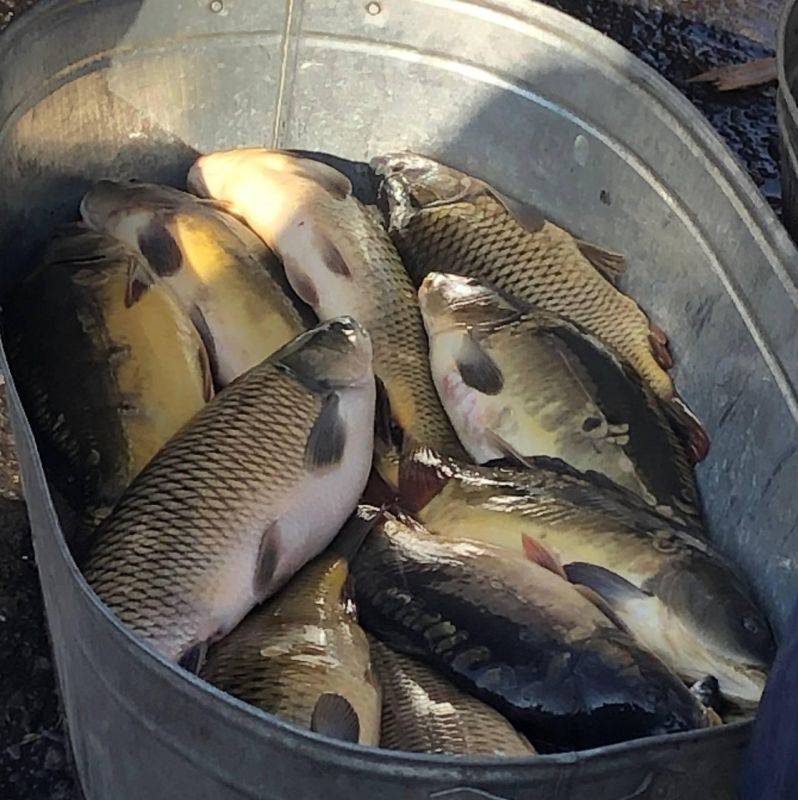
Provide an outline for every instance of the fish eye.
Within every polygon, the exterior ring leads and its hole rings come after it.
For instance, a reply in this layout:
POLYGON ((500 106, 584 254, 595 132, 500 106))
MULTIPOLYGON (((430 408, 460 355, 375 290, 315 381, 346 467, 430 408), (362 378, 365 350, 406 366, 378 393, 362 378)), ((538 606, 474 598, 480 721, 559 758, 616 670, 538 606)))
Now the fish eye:
POLYGON ((752 634, 758 634, 760 631, 760 627, 757 621, 753 617, 747 616, 743 618, 742 624, 745 630, 752 634))

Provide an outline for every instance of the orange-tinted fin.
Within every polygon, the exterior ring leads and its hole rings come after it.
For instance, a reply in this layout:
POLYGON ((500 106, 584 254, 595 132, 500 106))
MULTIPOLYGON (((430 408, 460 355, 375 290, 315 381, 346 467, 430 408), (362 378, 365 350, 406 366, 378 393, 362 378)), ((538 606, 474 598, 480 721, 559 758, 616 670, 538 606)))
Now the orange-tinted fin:
POLYGON ((669 349, 667 336, 663 330, 652 322, 650 325, 649 340, 652 352, 657 362, 663 369, 667 370, 673 367, 674 362, 669 349))
POLYGON ((443 459, 431 449, 417 445, 406 438, 399 468, 399 497, 402 507, 411 512, 417 512, 423 509, 444 487, 450 478, 450 474, 443 459))
POLYGON ((626 268, 626 260, 623 254, 607 250, 595 244, 579 239, 575 239, 577 246, 583 256, 609 281, 615 285, 626 268))
POLYGON ((663 405, 665 411, 675 430, 683 441, 689 458, 693 465, 705 459, 710 449, 710 439, 705 429, 700 421, 676 393, 672 399, 663 405))
POLYGON ((522 545, 526 559, 550 571, 567 580, 568 578, 561 564, 555 554, 539 541, 528 535, 522 533, 522 545))
POLYGON ((775 57, 767 57, 742 63, 729 65, 713 68, 688 79, 688 83, 711 82, 718 91, 728 91, 753 87, 774 81, 778 79, 777 63, 775 57))

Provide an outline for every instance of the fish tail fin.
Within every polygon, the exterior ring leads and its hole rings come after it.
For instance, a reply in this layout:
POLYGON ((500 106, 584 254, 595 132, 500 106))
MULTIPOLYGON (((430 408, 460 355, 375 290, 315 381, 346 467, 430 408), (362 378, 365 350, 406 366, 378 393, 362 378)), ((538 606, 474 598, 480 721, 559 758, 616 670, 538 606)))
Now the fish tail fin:
POLYGON ((710 439, 703 425, 677 393, 664 405, 664 410, 676 433, 683 441, 691 463, 695 464, 701 461, 707 456, 710 446, 710 439))
POLYGON ((657 362, 664 370, 668 370, 672 368, 674 364, 673 358, 670 352, 668 335, 660 327, 650 322, 649 341, 653 356, 657 362))
POLYGON ((400 503, 404 509, 414 513, 423 509, 432 499, 438 495, 451 477, 451 471, 445 458, 430 448, 417 443, 410 436, 406 434, 400 462, 398 482, 400 503))

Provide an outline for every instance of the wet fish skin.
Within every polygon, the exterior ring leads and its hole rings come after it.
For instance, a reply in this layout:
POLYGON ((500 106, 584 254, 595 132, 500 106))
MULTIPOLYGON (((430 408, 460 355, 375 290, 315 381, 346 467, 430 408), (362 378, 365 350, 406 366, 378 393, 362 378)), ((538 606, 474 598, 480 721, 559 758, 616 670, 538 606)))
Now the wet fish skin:
MULTIPOLYGON (((365 745, 378 746, 380 738, 381 688, 372 670, 368 639, 358 624, 348 585, 348 558, 336 551, 334 542, 329 549, 308 564, 275 596, 250 614, 232 633, 211 647, 201 677, 225 691, 297 725, 365 745)), ((354 525, 362 522, 355 516, 354 525)))
POLYGON ((424 450, 408 455, 399 474, 402 502, 414 511, 431 532, 444 536, 468 537, 502 546, 519 556, 527 556, 526 536, 547 549, 564 568, 570 580, 596 592, 642 644, 654 652, 686 680, 695 681, 709 674, 717 676, 724 696, 742 705, 758 703, 775 650, 771 628, 741 575, 708 542, 692 537, 691 528, 655 513, 635 495, 594 474, 582 473, 555 459, 534 458, 526 469, 519 469, 463 465, 424 450))
POLYGON ((127 295, 129 304, 138 303, 152 285, 166 285, 191 316, 210 354, 217 385, 224 386, 314 324, 306 315, 302 316, 290 297, 291 292, 275 256, 247 226, 217 206, 170 187, 144 183, 125 183, 105 180, 96 183, 82 200, 81 211, 84 221, 95 229, 115 236, 145 256, 131 272, 127 295))
POLYGON ((51 481, 60 490, 81 519, 77 550, 159 448, 212 397, 213 389, 207 354, 187 315, 168 293, 158 286, 133 308, 124 304, 129 267, 141 258, 119 241, 77 225, 63 227, 50 241, 40 267, 24 280, 4 310, 4 328, 10 362, 51 481))
POLYGON ((312 307, 320 319, 347 313, 360 320, 373 339, 375 372, 387 389, 392 414, 399 427, 419 441, 433 443, 440 450, 464 457, 464 453, 439 400, 429 372, 426 338, 415 292, 397 252, 374 209, 367 208, 353 196, 351 183, 343 174, 325 164, 285 152, 253 148, 214 153, 201 157, 190 170, 188 184, 199 195, 222 201, 247 223, 281 257, 289 280, 299 296, 312 307))
POLYGON ((462 691, 437 672, 419 661, 392 650, 374 637, 369 637, 373 662, 383 691, 381 747, 394 750, 449 755, 474 756, 521 757, 535 754, 534 748, 507 720, 486 704, 462 691))
POLYGON ((472 278, 430 272, 421 285, 419 300, 430 344, 431 369, 438 393, 461 441, 478 464, 507 457, 509 453, 560 458, 580 470, 595 470, 638 494, 658 509, 700 520, 698 493, 691 464, 659 401, 635 373, 597 339, 564 317, 518 303, 472 278))
POLYGON ((253 606, 277 592, 300 567, 324 549, 354 508, 370 471, 373 440, 370 420, 374 406, 374 384, 369 335, 350 318, 325 322, 290 343, 225 389, 168 442, 127 491, 99 531, 83 571, 92 588, 121 621, 168 659, 178 660, 195 647, 229 633, 253 606))
POLYGON ((702 727, 707 723, 703 708, 671 671, 617 627, 593 604, 563 578, 538 565, 512 556, 501 548, 466 539, 434 537, 409 520, 386 516, 365 541, 352 566, 361 625, 391 648, 424 662, 505 716, 540 750, 580 749, 648 735, 702 727))
POLYGON ((674 420, 681 426, 692 460, 701 461, 706 455, 710 442, 702 426, 677 395, 667 370, 672 364, 664 332, 652 325, 633 299, 616 289, 620 258, 594 245, 578 240, 546 219, 537 209, 506 197, 481 180, 415 153, 389 153, 373 159, 371 163, 381 181, 380 192, 387 206, 390 233, 416 285, 432 270, 476 277, 528 303, 565 316, 609 345, 642 376, 657 396, 668 402, 674 420))

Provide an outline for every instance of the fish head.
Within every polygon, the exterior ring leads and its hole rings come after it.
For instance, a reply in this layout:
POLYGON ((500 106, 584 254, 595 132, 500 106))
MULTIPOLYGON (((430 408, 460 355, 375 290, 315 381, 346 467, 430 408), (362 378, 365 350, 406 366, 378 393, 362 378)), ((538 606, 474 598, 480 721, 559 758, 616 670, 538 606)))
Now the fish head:
POLYGON ((416 209, 424 208, 432 204, 447 201, 460 194, 470 184, 470 179, 464 173, 444 165, 430 158, 409 152, 397 152, 375 157, 371 162, 372 167, 381 180, 382 189, 388 202, 409 206, 416 209))
POLYGON ((190 190, 201 197, 219 200, 229 212, 246 220, 269 246, 278 250, 281 237, 299 223, 298 217, 312 203, 342 201, 352 195, 352 184, 342 173, 325 163, 286 151, 260 148, 243 148, 208 154, 200 157, 190 169, 187 180, 190 190))
POLYGON ((360 324, 350 317, 339 317, 325 322, 299 336, 274 355, 274 360, 312 390, 322 393, 354 387, 374 386, 374 377, 372 363, 372 344, 368 333, 360 324))
POLYGON ((751 596, 743 582, 723 561, 708 554, 695 554, 687 565, 678 562, 669 566, 655 579, 654 590, 685 634, 685 648, 692 639, 708 654, 712 672, 719 681, 723 694, 743 704, 758 703, 766 681, 767 673, 775 654, 775 641, 768 621, 751 596))
POLYGON ((516 318, 519 314, 519 309, 500 293, 473 278, 445 273, 430 272, 424 280, 419 291, 419 303, 427 330, 430 335, 455 327, 470 327, 496 324, 516 318))

